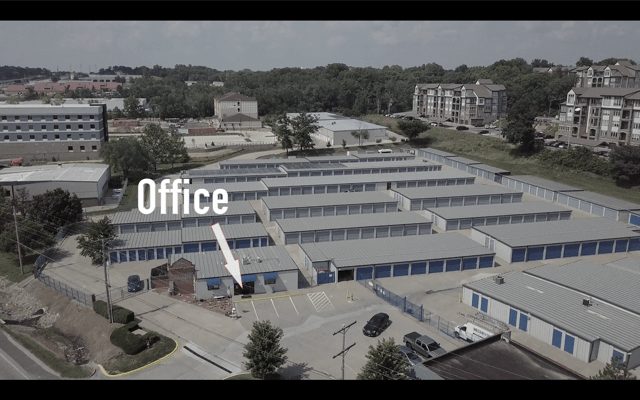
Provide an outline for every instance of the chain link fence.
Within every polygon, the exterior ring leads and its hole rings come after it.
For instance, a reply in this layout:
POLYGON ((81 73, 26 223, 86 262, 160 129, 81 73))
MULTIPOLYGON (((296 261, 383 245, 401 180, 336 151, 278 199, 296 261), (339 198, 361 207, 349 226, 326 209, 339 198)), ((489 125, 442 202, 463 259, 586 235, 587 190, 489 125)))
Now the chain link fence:
POLYGON ((43 272, 38 275, 37 279, 44 284, 63 294, 72 299, 77 301, 81 304, 87 307, 92 308, 95 299, 93 295, 89 294, 62 282, 50 277, 43 272))

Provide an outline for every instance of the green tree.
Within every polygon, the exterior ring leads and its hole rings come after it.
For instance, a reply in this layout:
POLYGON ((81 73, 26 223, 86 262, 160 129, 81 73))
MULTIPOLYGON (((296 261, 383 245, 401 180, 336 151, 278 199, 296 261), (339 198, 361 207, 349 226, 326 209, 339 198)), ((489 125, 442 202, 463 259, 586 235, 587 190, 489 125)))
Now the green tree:
POLYGON ((594 376, 589 379, 593 380, 637 380, 637 377, 628 371, 626 364, 621 361, 620 356, 612 357, 611 362, 606 364, 605 368, 601 370, 594 376))
POLYGON ((149 162, 153 167, 156 172, 158 163, 163 163, 167 161, 170 152, 172 148, 170 135, 163 131, 159 125, 155 124, 145 125, 143 133, 140 137, 141 146, 145 149, 149 157, 149 162))
POLYGON ((347 143, 347 142, 344 138, 342 141, 342 145, 343 149, 346 149, 347 143))
POLYGON ((122 172, 126 179, 132 170, 146 170, 149 165, 149 156, 147 152, 136 137, 127 137, 117 140, 112 140, 104 144, 99 153, 104 162, 110 165, 114 172, 122 172))
POLYGON ((248 336, 249 341, 245 347, 243 355, 248 361, 244 363, 244 367, 248 370, 250 370, 253 377, 263 379, 270 374, 273 374, 281 366, 286 362, 288 358, 286 354, 288 350, 281 347, 280 342, 283 336, 283 331, 280 327, 273 326, 269 320, 257 321, 253 323, 252 329, 248 336))
POLYGON ((639 184, 640 182, 640 148, 633 146, 620 145, 610 151, 609 156, 610 159, 613 164, 612 171, 612 176, 618 186, 629 187, 639 184))
POLYGON ((370 136, 368 130, 357 130, 350 132, 351 136, 358 139, 358 142, 359 146, 362 146, 362 141, 364 140, 368 140, 370 136))
MULTIPOLYGON (((18 222, 18 231, 21 245, 34 250, 45 249, 55 244, 54 235, 46 229, 41 224, 29 219, 20 218, 18 222)), ((9 252, 18 255, 18 249, 15 228, 11 227, 4 230, 0 235, 0 249, 5 252, 9 252)), ((22 247, 22 254, 25 254, 25 247, 22 247)))
POLYGON ((393 338, 379 340, 375 347, 369 345, 369 350, 365 357, 368 361, 357 376, 356 380, 407 380, 411 379, 407 376, 408 368, 403 359, 403 356, 396 344, 393 338))
POLYGON ((79 222, 82 218, 83 207, 81 201, 76 194, 71 194, 68 190, 56 189, 47 191, 43 194, 33 196, 27 212, 29 219, 36 221, 45 229, 53 233, 57 233, 60 228, 70 223, 74 223, 79 222))
POLYGON ((594 64, 593 60, 589 58, 585 57, 580 57, 580 58, 576 63, 576 67, 583 66, 590 66, 594 64))
POLYGON ((429 126, 421 120, 410 120, 412 121, 398 120, 398 127, 401 131, 404 136, 405 136, 411 141, 418 137, 420 133, 424 132, 429 130, 429 126))
POLYGON ((317 123, 319 117, 314 117, 313 115, 305 113, 301 113, 297 116, 290 119, 292 134, 294 141, 298 146, 299 150, 312 149, 315 145, 312 135, 318 131, 320 127, 317 123))
POLYGON ((134 96, 128 96, 123 102, 124 113, 127 118, 134 119, 142 117, 143 113, 143 110, 138 101, 134 96))
POLYGON ((185 141, 183 137, 174 128, 169 133, 166 146, 167 146, 166 158, 163 160, 167 163, 171 164, 172 169, 175 163, 184 163, 188 162, 190 158, 188 154, 185 141))
POLYGON ((91 258, 92 262, 96 264, 101 264, 104 260, 105 253, 102 252, 102 244, 104 239, 105 249, 106 249, 110 241, 114 240, 117 236, 115 228, 111 223, 106 217, 95 222, 91 221, 85 234, 81 235, 77 238, 78 245, 77 248, 81 250, 81 254, 82 256, 91 258))
POLYGON ((286 114, 282 114, 274 121, 269 123, 273 128, 274 134, 280 142, 282 147, 286 152, 287 156, 290 149, 293 149, 293 143, 292 139, 293 133, 291 130, 291 121, 286 114))

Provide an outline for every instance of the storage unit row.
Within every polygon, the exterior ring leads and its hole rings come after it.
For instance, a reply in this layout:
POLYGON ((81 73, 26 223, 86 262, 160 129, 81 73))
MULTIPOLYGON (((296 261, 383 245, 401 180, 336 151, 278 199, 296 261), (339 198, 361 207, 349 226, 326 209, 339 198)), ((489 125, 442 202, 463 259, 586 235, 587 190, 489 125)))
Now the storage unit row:
POLYGON ((522 193, 516 190, 496 185, 485 185, 476 184, 472 185, 439 187, 435 188, 397 188, 390 191, 390 195, 399 202, 400 206, 408 210, 416 211, 431 208, 447 207, 470 206, 492 204, 517 203, 522 200, 522 193))

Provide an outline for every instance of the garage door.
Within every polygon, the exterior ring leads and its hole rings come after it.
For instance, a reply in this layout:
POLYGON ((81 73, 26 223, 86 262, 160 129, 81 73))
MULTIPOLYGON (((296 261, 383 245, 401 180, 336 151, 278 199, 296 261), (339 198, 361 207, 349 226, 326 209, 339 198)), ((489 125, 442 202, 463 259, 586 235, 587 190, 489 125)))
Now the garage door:
POLYGON ((281 219, 283 214, 282 210, 271 210, 269 213, 269 217, 271 221, 278 219, 281 219))
POLYGON ((284 217, 284 219, 288 219, 295 218, 296 214, 296 210, 294 209, 285 209, 283 213, 284 217))
POLYGON ((346 206, 337 206, 336 209, 336 215, 338 216, 343 215, 347 215, 348 211, 348 207, 346 206))
POLYGON ((356 269, 356 280, 361 280, 372 279, 373 277, 373 267, 361 267, 356 269))
POLYGON ((302 193, 302 188, 300 187, 292 187, 291 190, 291 194, 294 195, 301 195, 302 193))
POLYGON ((319 217, 323 216, 323 211, 322 207, 314 207, 310 209, 310 216, 313 217, 319 217))
POLYGON ((444 270, 444 261, 440 260, 436 261, 430 261, 429 264, 429 273, 436 273, 443 272, 444 270))
POLYGON ((477 201, 477 196, 469 196, 471 197, 466 197, 464 200, 464 206, 469 206, 476 205, 477 201))
POLYGON ((546 249, 542 246, 538 247, 532 247, 528 248, 527 255, 527 261, 538 260, 542 260, 544 256, 544 249, 546 249))
POLYGON ((436 207, 440 208, 441 207, 449 207, 450 203, 450 199, 448 198, 438 198, 436 201, 436 207))
POLYGON ((364 214, 368 214, 373 213, 373 205, 371 204, 365 204, 361 206, 361 213, 364 214))
POLYGON ((497 221, 498 221, 497 217, 487 217, 486 220, 485 225, 488 226, 497 225, 497 221))
POLYGON ((313 194, 313 187, 309 186, 304 186, 306 187, 302 187, 302 194, 304 195, 308 195, 313 194))
POLYGON ((375 228, 363 228, 361 232, 361 238, 364 239, 368 239, 375 238, 375 228))
POLYGON ((634 238, 635 239, 631 239, 630 238, 628 251, 635 251, 640 250, 640 239, 634 238))
POLYGON ((595 255, 596 254, 597 246, 597 242, 588 242, 582 244, 581 252, 581 256, 591 255, 595 255))
POLYGON ((244 239, 240 240, 236 240, 235 248, 240 249, 246 248, 250 248, 251 246, 251 239, 244 239))
POLYGON ((316 242, 326 242, 330 241, 330 231, 319 231, 321 232, 316 232, 316 242))
POLYGON ((355 192, 362 192, 364 189, 364 185, 362 184, 354 184, 353 183, 352 188, 355 192))
POLYGON ((537 214, 535 217, 535 221, 538 222, 543 222, 547 221, 547 214, 537 214))
POLYGON ((384 213, 385 211, 385 204, 375 204, 374 207, 374 213, 384 213))
POLYGON ((588 212, 592 211, 591 210, 591 203, 590 203, 586 201, 581 201, 579 206, 580 210, 588 212))
POLYGON ((545 259, 550 259, 561 258, 562 254, 562 245, 557 245, 553 246, 547 246, 546 255, 545 259))
POLYGON ((501 225, 505 225, 510 223, 511 217, 509 216, 503 216, 498 218, 498 224, 501 225))
POLYGON ((613 220, 617 220, 618 214, 618 212, 614 210, 607 208, 605 208, 604 211, 604 217, 613 220))
POLYGON ((315 239, 315 232, 303 232, 301 235, 301 243, 313 243, 315 239))
POLYGON ((372 184, 365 184, 365 191, 375 191, 376 189, 376 184, 374 183, 370 183, 372 184))
POLYGON ((301 208, 296 210, 296 217, 299 218, 305 218, 309 217, 309 208, 301 208))
POLYGON ((621 240, 616 240, 615 248, 615 252, 618 253, 622 252, 626 252, 627 250, 629 240, 627 239, 619 239, 621 240))
POLYGON ((411 275, 425 274, 426 272, 426 262, 421 262, 423 263, 415 263, 411 264, 411 275))
POLYGON ((242 216, 242 223, 255 223, 255 215, 244 215, 246 216, 242 216))
POLYGON ((318 186, 314 187, 314 194, 324 194, 326 189, 325 186, 318 186))
POLYGON ((501 196, 499 195, 492 195, 490 199, 490 204, 500 204, 501 202, 501 196))
POLYGON ((327 193, 337 193, 338 191, 338 186, 336 185, 330 185, 328 186, 327 187, 327 193))
POLYGON ((449 231, 452 230, 457 230, 459 225, 459 220, 451 220, 446 222, 446 226, 445 230, 449 231))
POLYGON ((513 203, 522 202, 522 194, 520 193, 516 194, 512 194, 512 201, 513 203))
POLYGON ((459 206, 463 206, 464 201, 463 198, 459 197, 455 198, 451 198, 451 206, 454 207, 459 206))
MULTIPOLYGON (((135 225, 121 225, 120 228, 121 233, 135 233, 135 225)), ((163 226, 165 225, 163 224, 162 224, 163 226)))
POLYGON ((446 263, 446 270, 447 272, 452 271, 459 271, 461 268, 461 260, 459 259, 455 259, 457 260, 447 260, 446 263))
POLYGON ((459 229, 471 229, 472 225, 472 221, 471 219, 468 219, 464 220, 460 220, 460 224, 459 229))
POLYGON ((334 241, 340 241, 345 239, 345 230, 336 230, 331 232, 331 240, 334 241))
POLYGON ((477 262, 478 262, 477 258, 465 258, 463 261, 462 268, 463 270, 476 269, 477 267, 477 262))
POLYGON ((285 237, 285 242, 287 245, 290 244, 297 244, 299 241, 299 234, 297 233, 293 234, 287 234, 285 237))
POLYGON ((356 240, 360 238, 360 230, 358 229, 349 229, 351 230, 347 230, 347 240, 356 240))
POLYGON ((233 193, 232 196, 233 201, 243 201, 244 199, 245 194, 243 193, 233 193))
POLYGON ((403 236, 404 228, 403 226, 392 226, 390 229, 390 236, 393 237, 398 237, 403 236))
POLYGON ((518 248, 512 250, 512 258, 511 263, 518 262, 524 262, 525 260, 526 252, 526 248, 518 248))
POLYGON ((593 204, 592 203, 592 208, 591 213, 599 216, 603 216, 604 214, 604 207, 593 204))
POLYGON ((486 205, 490 204, 490 197, 488 196, 478 196, 478 205, 486 205))
POLYGON ((524 218, 524 216, 522 215, 516 215, 511 217, 511 224, 515 224, 522 223, 524 218))
POLYGON ((501 195, 501 203, 507 204, 505 203, 511 203, 511 195, 505 194, 503 195, 501 195))
POLYGON ((377 227, 376 230, 376 238, 381 238, 388 237, 389 235, 389 227, 377 227))
POLYGON ((201 243, 201 245, 202 251, 206 252, 211 251, 215 251, 217 250, 217 246, 216 242, 203 242, 205 243, 201 243))
POLYGON ((480 257, 479 262, 479 268, 489 268, 493 267, 493 256, 487 256, 485 257, 480 257))
POLYGON ((404 235, 406 236, 410 236, 417 235, 417 225, 407 225, 405 226, 404 235))
POLYGON ((568 244, 564 246, 564 249, 563 258, 570 257, 577 257, 579 254, 580 244, 568 244))
POLYGON ((409 264, 398 264, 393 266, 393 276, 407 276, 409 273, 409 264))
POLYGON ((419 200, 413 200, 415 201, 411 201, 410 210, 413 211, 417 211, 421 209, 421 201, 419 200))
POLYGON ((485 222, 485 219, 483 218, 475 218, 474 220, 473 218, 472 226, 484 226, 485 222))
POLYGON ((637 225, 635 226, 640 226, 640 216, 638 215, 632 214, 631 213, 629 222, 632 224, 637 225))
POLYGON ((200 245, 197 243, 187 243, 189 244, 184 244, 184 253, 196 253, 200 251, 200 245))
POLYGON ((375 269, 375 279, 389 277, 391 276, 391 265, 387 265, 385 266, 377 266, 375 269))
POLYGON ((232 224, 240 224, 241 222, 241 216, 229 216, 227 219, 227 224, 231 225, 232 224))
POLYGON ((431 224, 420 224, 418 227, 418 234, 420 235, 431 234, 431 224))
MULTIPOLYGON (((426 199, 422 201, 422 209, 426 209, 436 207, 436 200, 434 199, 426 199)), ((639 221, 639 226, 640 224, 640 217, 638 217, 639 221)))
POLYGON ((397 203, 388 203, 390 204, 386 204, 385 208, 385 212, 396 212, 398 208, 397 203))
POLYGON ((560 214, 558 213, 549 213, 548 216, 548 221, 555 221, 559 220, 560 214))
POLYGON ((349 215, 356 215, 360 214, 360 209, 361 209, 360 205, 351 205, 349 206, 348 207, 348 211, 349 215))
POLYGON ((613 246, 614 242, 613 240, 611 241, 602 241, 599 243, 598 254, 608 254, 613 252, 613 246))
POLYGON ((579 208, 579 200, 574 198, 569 197, 568 201, 568 205, 571 207, 575 208, 579 208))

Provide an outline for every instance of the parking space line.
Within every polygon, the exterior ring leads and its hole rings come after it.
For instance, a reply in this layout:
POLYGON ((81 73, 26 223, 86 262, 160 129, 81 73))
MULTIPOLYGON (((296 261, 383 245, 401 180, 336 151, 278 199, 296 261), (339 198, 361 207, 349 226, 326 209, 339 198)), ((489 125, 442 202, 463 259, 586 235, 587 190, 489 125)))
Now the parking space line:
POLYGON ((316 292, 318 293, 307 294, 310 300, 314 306, 317 312, 334 309, 334 307, 325 293, 326 292, 316 292))
POLYGON ((274 303, 272 298, 271 301, 277 316, 279 317, 279 315, 277 311, 277 308, 276 308, 274 303))
POLYGON ((297 314, 299 315, 299 312, 297 310, 297 308, 296 308, 294 303, 291 297, 290 298, 290 299, 294 308, 295 309, 297 314))
POLYGON ((253 302, 251 302, 252 305, 254 309, 254 311, 256 315, 257 320, 259 321, 259 318, 257 312, 255 308, 255 306, 253 302))

